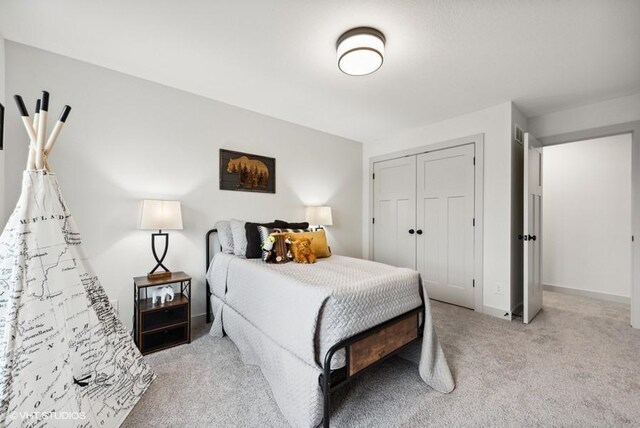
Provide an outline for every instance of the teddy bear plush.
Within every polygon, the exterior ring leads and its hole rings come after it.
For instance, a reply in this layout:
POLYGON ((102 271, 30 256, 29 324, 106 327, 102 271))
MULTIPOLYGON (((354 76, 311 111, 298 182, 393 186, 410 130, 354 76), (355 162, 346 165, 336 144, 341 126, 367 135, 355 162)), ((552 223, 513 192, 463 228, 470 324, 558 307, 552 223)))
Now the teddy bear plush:
POLYGON ((311 263, 311 264, 316 262, 316 256, 314 252, 311 247, 311 241, 313 238, 302 238, 291 242, 291 253, 294 261, 298 263, 311 263))

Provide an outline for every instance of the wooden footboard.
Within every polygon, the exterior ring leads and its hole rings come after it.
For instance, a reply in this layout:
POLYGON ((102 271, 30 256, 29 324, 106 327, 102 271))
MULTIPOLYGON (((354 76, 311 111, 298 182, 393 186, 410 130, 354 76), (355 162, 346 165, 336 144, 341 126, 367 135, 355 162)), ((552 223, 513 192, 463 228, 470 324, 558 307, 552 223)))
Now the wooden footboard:
POLYGON ((414 313, 358 341, 347 347, 349 365, 348 369, 351 376, 382 359, 416 339, 418 336, 418 314, 414 313))
POLYGON ((379 363, 398 352, 422 337, 423 331, 420 325, 420 315, 425 309, 424 305, 340 342, 331 347, 325 356, 323 370, 323 374, 319 377, 323 393, 323 427, 328 428, 330 423, 330 395, 331 391, 347 383, 354 377, 364 372, 369 368, 379 363), (341 369, 331 370, 331 365, 333 356, 337 351, 345 349, 346 367, 341 369))

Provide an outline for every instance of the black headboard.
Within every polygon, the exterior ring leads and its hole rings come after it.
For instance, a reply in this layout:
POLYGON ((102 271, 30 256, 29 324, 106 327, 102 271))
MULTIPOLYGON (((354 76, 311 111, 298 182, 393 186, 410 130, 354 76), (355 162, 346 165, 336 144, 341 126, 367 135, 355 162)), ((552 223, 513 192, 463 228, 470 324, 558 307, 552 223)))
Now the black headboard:
POLYGON ((218 238, 217 229, 213 229, 209 230, 206 234, 205 242, 206 246, 206 264, 205 269, 208 270, 210 262, 217 252, 221 251, 221 245, 218 238))
MULTIPOLYGON (((217 252, 221 251, 221 247, 216 228, 209 230, 206 234, 205 242, 206 248, 206 255, 205 278, 210 264, 213 257, 217 252)), ((210 288, 210 284, 208 283, 208 279, 206 279, 206 323, 212 323, 211 298, 212 292, 210 288)))

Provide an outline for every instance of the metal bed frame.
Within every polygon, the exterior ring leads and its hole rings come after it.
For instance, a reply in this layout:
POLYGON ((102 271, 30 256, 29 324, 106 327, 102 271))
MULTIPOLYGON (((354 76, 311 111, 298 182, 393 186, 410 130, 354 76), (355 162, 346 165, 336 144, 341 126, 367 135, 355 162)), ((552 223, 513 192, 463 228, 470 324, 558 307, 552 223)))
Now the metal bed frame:
MULTIPOLYGON (((424 296, 421 288, 420 293, 422 305, 362 332, 347 338, 333 345, 326 353, 324 359, 323 371, 318 380, 323 393, 323 415, 322 426, 326 428, 330 427, 331 407, 331 393, 337 389, 347 384, 354 379, 421 339, 423 335, 425 312, 424 296), (411 317, 416 318, 415 329, 415 336, 397 344, 393 343, 383 336, 395 333, 398 327, 404 323, 404 327, 411 324, 411 317), (369 344, 376 352, 371 362, 367 362, 361 367, 353 366, 353 361, 356 357, 355 350, 361 350, 369 344), (334 355, 341 349, 345 349, 345 367, 331 370, 331 365, 334 355)), ((212 322, 211 301, 212 290, 206 278, 206 319, 207 323, 212 322)), ((211 234, 217 233, 217 229, 210 229, 206 235, 206 269, 208 270, 211 259, 211 234)))

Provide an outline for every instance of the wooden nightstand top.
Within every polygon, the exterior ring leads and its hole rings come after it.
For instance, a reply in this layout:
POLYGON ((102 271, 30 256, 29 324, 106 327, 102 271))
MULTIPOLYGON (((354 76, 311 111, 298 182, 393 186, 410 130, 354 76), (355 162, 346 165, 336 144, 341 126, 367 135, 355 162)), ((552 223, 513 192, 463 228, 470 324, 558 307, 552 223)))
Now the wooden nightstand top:
POLYGON ((134 285, 138 288, 142 288, 154 286, 159 286, 179 282, 186 281, 190 281, 192 278, 183 271, 177 272, 172 272, 171 277, 155 280, 151 280, 147 278, 147 276, 134 277, 134 285))

